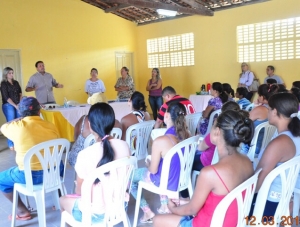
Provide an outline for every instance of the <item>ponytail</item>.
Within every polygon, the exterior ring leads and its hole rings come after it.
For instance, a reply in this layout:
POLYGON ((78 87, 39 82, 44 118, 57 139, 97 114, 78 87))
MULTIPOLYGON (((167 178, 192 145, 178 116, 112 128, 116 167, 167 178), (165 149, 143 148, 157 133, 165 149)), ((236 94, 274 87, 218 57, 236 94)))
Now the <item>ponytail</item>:
POLYGON ((300 121, 298 117, 293 117, 291 121, 289 122, 288 127, 289 131, 291 132, 293 136, 298 137, 300 136, 300 121))
POLYGON ((176 132, 177 135, 179 140, 181 141, 186 139, 190 137, 190 133, 189 133, 185 118, 185 115, 183 114, 179 114, 179 115, 176 119, 174 123, 174 125, 176 132))

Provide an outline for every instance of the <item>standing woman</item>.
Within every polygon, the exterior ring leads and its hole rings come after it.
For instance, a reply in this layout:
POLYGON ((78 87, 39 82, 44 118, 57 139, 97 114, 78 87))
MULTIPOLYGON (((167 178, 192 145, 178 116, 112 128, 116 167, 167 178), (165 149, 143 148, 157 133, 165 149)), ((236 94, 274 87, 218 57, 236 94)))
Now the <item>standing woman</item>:
MULTIPOLYGON (((18 81, 14 80, 13 75, 14 77, 14 72, 12 68, 8 67, 5 67, 3 71, 3 79, 1 83, 1 91, 3 106, 2 104, 2 109, 7 121, 8 122, 12 120, 20 117, 20 115, 18 111, 18 105, 22 96, 22 91, 18 81)), ((14 150, 14 142, 8 139, 8 146, 10 150, 14 150)))
POLYGON ((238 87, 246 87, 249 92, 248 93, 247 97, 244 98, 249 99, 247 100, 251 101, 253 94, 253 92, 248 90, 250 89, 249 88, 253 82, 253 81, 255 78, 253 72, 250 71, 247 63, 243 62, 241 65, 241 67, 242 71, 240 75, 238 87))
POLYGON ((103 93, 107 90, 106 89, 102 80, 98 79, 98 70, 96 68, 92 68, 90 73, 91 77, 91 78, 86 81, 85 86, 85 92, 90 96, 91 96, 95 93, 103 93))
POLYGON ((129 74, 129 69, 126 67, 122 67, 121 72, 121 76, 118 80, 115 86, 115 92, 116 90, 118 92, 117 97, 118 95, 118 99, 130 99, 130 98, 134 91, 134 83, 132 78, 129 74))
POLYGON ((153 117, 155 121, 157 118, 157 113, 162 105, 163 104, 162 93, 162 80, 160 77, 160 73, 158 68, 153 68, 152 71, 152 79, 149 80, 147 84, 146 90, 149 91, 149 102, 153 113, 153 117))

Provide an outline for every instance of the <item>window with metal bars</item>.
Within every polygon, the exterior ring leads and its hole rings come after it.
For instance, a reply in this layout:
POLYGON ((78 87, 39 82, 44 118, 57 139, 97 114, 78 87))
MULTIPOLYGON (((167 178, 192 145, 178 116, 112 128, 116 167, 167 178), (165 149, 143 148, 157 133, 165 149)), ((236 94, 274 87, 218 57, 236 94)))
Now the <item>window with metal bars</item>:
POLYGON ((194 65, 194 33, 186 33, 184 34, 150 39, 147 40, 148 67, 148 68, 152 68, 159 67, 157 68, 170 67, 189 66, 194 65))
POLYGON ((272 21, 254 24, 243 25, 237 27, 237 42, 238 62, 256 62, 278 60, 296 59, 300 59, 300 17, 295 17, 297 18, 292 18, 272 21))

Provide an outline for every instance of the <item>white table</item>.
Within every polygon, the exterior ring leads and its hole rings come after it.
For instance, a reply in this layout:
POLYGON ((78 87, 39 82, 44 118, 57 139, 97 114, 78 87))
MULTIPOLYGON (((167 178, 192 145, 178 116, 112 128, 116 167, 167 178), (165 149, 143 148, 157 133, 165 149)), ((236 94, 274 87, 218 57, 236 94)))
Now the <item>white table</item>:
POLYGON ((212 98, 214 97, 210 95, 190 95, 189 99, 193 105, 197 113, 198 112, 203 112, 206 108, 208 104, 208 101, 212 98))

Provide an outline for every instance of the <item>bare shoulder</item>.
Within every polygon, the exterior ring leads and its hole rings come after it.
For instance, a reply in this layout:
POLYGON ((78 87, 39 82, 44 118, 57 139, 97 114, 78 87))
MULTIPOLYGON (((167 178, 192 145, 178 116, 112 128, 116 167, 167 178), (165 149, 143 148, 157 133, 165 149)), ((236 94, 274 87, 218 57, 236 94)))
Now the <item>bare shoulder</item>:
POLYGON ((147 112, 145 112, 145 120, 147 121, 151 120, 150 114, 147 112))
POLYGON ((115 157, 116 159, 126 157, 131 155, 131 153, 128 145, 125 141, 118 139, 109 139, 110 143, 113 148, 113 149, 115 152, 116 157, 115 157))

